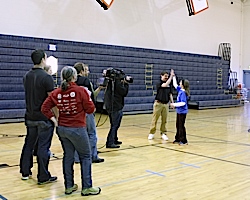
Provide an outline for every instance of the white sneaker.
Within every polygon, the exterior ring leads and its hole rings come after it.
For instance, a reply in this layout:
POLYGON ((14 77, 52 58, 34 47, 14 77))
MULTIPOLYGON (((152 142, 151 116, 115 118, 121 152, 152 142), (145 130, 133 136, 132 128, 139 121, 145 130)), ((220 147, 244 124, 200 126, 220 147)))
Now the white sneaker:
POLYGON ((21 180, 28 180, 29 178, 29 176, 23 176, 22 175, 21 180))
POLYGON ((150 140, 154 139, 154 134, 149 134, 148 136, 148 140, 150 140))
POLYGON ((167 135, 166 134, 162 134, 161 137, 163 140, 167 141, 168 139, 167 135))
POLYGON ((23 176, 22 175, 21 180, 27 180, 31 178, 32 177, 31 173, 29 176, 23 176))

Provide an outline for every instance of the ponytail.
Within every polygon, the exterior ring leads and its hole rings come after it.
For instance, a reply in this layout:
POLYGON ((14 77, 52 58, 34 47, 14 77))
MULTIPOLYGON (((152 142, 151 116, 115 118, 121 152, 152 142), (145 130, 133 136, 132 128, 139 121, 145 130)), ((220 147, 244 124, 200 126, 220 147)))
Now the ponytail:
POLYGON ((65 80, 64 79, 61 83, 61 88, 64 92, 65 91, 68 89, 69 85, 69 83, 65 80))
POLYGON ((63 68, 61 72, 61 88, 63 91, 67 90, 70 84, 68 83, 71 82, 72 82, 72 80, 77 78, 77 70, 76 72, 75 68, 68 66, 67 66, 63 68))

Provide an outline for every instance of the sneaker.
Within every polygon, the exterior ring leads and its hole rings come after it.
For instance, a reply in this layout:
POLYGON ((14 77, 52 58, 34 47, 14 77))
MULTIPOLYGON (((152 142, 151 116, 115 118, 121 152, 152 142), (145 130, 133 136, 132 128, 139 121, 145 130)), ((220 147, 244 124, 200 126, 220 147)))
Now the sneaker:
POLYGON ((93 187, 85 189, 84 188, 81 192, 81 195, 84 196, 93 195, 97 195, 101 192, 101 188, 97 187, 93 187))
POLYGON ((22 175, 21 180, 28 180, 29 178, 29 176, 23 176, 22 175))
POLYGON ((120 146, 115 144, 110 144, 112 145, 106 145, 106 148, 120 148, 120 146))
POLYGON ((31 173, 27 176, 23 176, 22 175, 21 180, 27 180, 32 177, 32 172, 29 172, 31 173))
POLYGON ((166 134, 162 134, 161 137, 163 140, 167 141, 168 139, 167 135, 166 134))
POLYGON ((68 195, 72 194, 72 192, 76 191, 78 189, 78 185, 76 184, 74 184, 73 187, 65 189, 65 194, 68 195))
POLYGON ((92 163, 99 163, 104 162, 104 159, 102 158, 98 158, 93 160, 92 159, 92 163))
POLYGON ((122 143, 122 141, 118 141, 118 140, 114 142, 114 144, 119 145, 123 144, 122 143))
POLYGON ((179 145, 188 145, 188 143, 185 143, 179 142, 179 145))
POLYGON ((149 134, 148 136, 148 140, 150 140, 154 139, 154 134, 149 134))
POLYGON ((23 176, 22 175, 21 180, 27 180, 32 177, 30 176, 23 176))
POLYGON ((57 181, 57 177, 55 175, 54 177, 50 177, 49 180, 46 181, 38 182, 38 185, 43 185, 49 183, 51 183, 57 181))

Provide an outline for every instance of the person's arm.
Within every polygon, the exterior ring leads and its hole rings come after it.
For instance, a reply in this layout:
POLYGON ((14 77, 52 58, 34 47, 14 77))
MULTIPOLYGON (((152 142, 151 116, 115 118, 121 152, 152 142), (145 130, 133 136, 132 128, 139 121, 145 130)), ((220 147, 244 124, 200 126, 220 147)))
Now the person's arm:
MULTIPOLYGON (((59 112, 57 107, 56 106, 52 108, 52 112, 54 113, 56 119, 58 119, 59 115, 59 112)), ((50 96, 51 92, 47 92, 48 96, 50 96)))
POLYGON ((59 111, 57 107, 53 107, 52 110, 56 119, 57 121, 59 117, 59 111))
POLYGON ((180 102, 175 103, 171 103, 170 105, 172 108, 176 107, 180 107, 186 105, 186 97, 185 92, 183 96, 183 93, 180 97, 180 102))
POLYGON ((87 77, 83 77, 85 78, 83 84, 79 86, 82 86, 87 87, 90 92, 92 93, 93 89, 92 84, 88 78, 87 77))
POLYGON ((170 94, 170 102, 173 103, 174 103, 173 96, 171 92, 170 94))
POLYGON ((115 91, 120 95, 124 97, 126 97, 128 93, 129 88, 129 84, 125 81, 117 81, 115 84, 115 91))
POLYGON ((49 119, 52 121, 53 121, 54 124, 57 128, 58 124, 57 119, 55 115, 52 111, 52 109, 56 106, 53 101, 52 96, 53 95, 49 95, 43 103, 41 109, 42 113, 49 119))
POLYGON ((170 76, 168 80, 167 79, 166 83, 164 83, 160 86, 163 87, 169 87, 169 86, 171 82, 173 77, 175 76, 174 71, 175 70, 171 69, 170 76))
POLYGON ((183 102, 179 102, 175 103, 173 103, 171 104, 175 107, 180 107, 185 105, 187 103, 183 102))
POLYGON ((175 75, 173 78, 173 86, 177 89, 178 86, 175 75))
MULTIPOLYGON (((53 90, 54 92, 55 84, 55 83, 52 76, 48 74, 45 78, 44 81, 46 82, 44 82, 47 92, 48 90, 47 95, 50 96, 51 94, 53 90)), ((51 107, 52 112, 53 112, 56 119, 58 119, 59 115, 59 113, 57 108, 56 106, 52 108, 51 107)))
POLYGON ((54 124, 55 127, 59 126, 58 125, 58 119, 57 121, 58 117, 57 119, 55 116, 51 117, 50 119, 54 124))
POLYGON ((94 113, 96 109, 95 110, 95 106, 91 98, 87 92, 86 89, 82 88, 81 89, 82 103, 84 112, 88 114, 94 113))
POLYGON ((93 92, 94 95, 94 97, 95 99, 101 90, 102 89, 106 88, 102 86, 100 86, 93 92))

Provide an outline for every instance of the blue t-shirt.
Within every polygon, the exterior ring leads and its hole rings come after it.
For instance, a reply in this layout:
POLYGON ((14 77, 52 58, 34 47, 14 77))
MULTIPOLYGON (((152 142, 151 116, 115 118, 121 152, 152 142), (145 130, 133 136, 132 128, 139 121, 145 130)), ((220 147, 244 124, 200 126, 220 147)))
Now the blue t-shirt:
POLYGON ((186 93, 184 92, 186 91, 181 90, 181 87, 180 86, 176 86, 178 87, 176 88, 178 93, 177 99, 177 103, 180 102, 185 102, 185 105, 184 106, 176 107, 176 112, 179 114, 184 114, 188 113, 187 97, 186 93))

